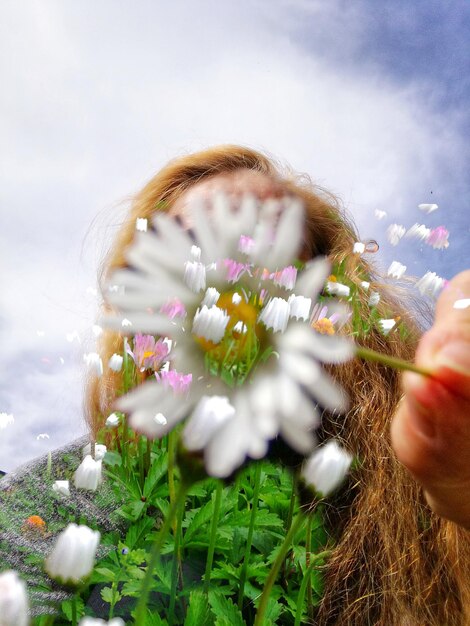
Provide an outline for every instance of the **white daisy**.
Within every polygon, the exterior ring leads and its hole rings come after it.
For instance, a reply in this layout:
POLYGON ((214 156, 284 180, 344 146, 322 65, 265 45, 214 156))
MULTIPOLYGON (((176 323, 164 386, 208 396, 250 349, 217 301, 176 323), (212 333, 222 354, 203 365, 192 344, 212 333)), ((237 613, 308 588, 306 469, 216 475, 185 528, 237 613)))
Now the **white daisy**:
POLYGON ((407 267, 399 262, 397 261, 393 261, 389 267, 387 271, 388 276, 390 276, 397 279, 401 279, 404 274, 406 271, 407 267))
POLYGON ((387 232, 387 237, 392 246, 396 246, 400 240, 405 234, 406 230, 402 225, 397 224, 393 224, 388 227, 387 232))
POLYGON ((418 205, 418 208, 422 211, 426 213, 430 213, 438 209, 438 205, 433 203, 422 203, 418 205))
POLYGON ((323 258, 310 262, 298 276, 293 264, 302 245, 304 216, 302 206, 293 199, 271 200, 261 204, 252 198, 245 198, 234 211, 227 197, 216 196, 209 212, 201 205, 191 206, 192 238, 167 214, 158 214, 153 221, 154 230, 137 234, 136 243, 126 252, 131 269, 117 270, 111 281, 125 288, 108 295, 112 305, 120 311, 121 316, 105 319, 106 325, 119 329, 124 315, 132 324, 133 331, 169 337, 173 340, 171 365, 177 372, 193 377, 189 390, 177 393, 158 381, 148 381, 118 400, 117 409, 129 413, 130 426, 152 438, 160 437, 172 430, 178 422, 189 416, 183 434, 183 441, 188 450, 203 450, 208 474, 227 477, 248 458, 259 458, 265 455, 270 440, 280 433, 293 448, 303 453, 310 452, 315 442, 312 431, 318 424, 317 402, 331 411, 346 409, 345 395, 323 371, 318 362, 339 363, 353 356, 353 344, 343 337, 326 337, 312 330, 308 322, 303 323, 292 319, 308 320, 311 303, 322 290, 330 270, 329 263, 323 258), (171 318, 161 310, 170 298, 177 298, 186 312, 186 318, 171 318), (240 235, 249 238, 250 245, 240 248, 240 235))
POLYGON ((428 271, 425 275, 416 282, 416 288, 420 291, 421 295, 427 295, 431 297, 435 297, 441 290, 445 286, 446 280, 437 275, 435 272, 428 271))

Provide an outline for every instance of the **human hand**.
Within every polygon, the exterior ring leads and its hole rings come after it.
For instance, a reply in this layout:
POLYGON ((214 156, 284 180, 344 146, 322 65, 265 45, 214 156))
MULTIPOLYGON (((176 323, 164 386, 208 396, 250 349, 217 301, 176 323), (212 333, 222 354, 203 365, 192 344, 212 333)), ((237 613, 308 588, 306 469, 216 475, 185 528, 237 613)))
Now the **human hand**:
POLYGON ((434 326, 421 338, 416 355, 416 364, 433 372, 433 377, 428 377, 408 372, 403 375, 404 400, 400 403, 392 422, 391 429, 392 444, 398 458, 422 486, 428 503, 435 513, 470 530, 470 306, 459 308, 454 307, 456 301, 470 298, 470 269, 456 276, 446 287, 437 301, 434 326))

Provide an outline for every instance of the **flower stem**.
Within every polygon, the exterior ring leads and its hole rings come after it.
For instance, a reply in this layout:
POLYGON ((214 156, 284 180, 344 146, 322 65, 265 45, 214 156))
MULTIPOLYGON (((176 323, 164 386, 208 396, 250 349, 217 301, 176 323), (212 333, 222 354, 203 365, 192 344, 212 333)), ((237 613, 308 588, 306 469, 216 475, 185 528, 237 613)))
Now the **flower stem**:
MULTIPOLYGON (((306 532, 306 565, 308 569, 310 567, 311 555, 311 546, 312 524, 312 516, 308 515, 307 521, 306 532)), ((313 620, 313 598, 311 582, 310 576, 307 580, 307 610, 309 619, 313 620)))
POLYGON ((331 550, 326 550, 315 555, 308 566, 307 570, 302 581, 297 600, 297 609, 296 613, 294 626, 300 626, 303 610, 303 605, 306 589, 311 586, 310 584, 312 571, 319 561, 325 559, 331 554, 331 550))
MULTIPOLYGON (((175 478, 174 474, 175 470, 176 444, 176 435, 172 430, 168 435, 168 467, 167 471, 168 475, 168 482, 169 496, 170 504, 173 505, 176 497, 175 478)), ((175 531, 175 528, 172 529, 175 531)))
POLYGON ((250 523, 248 531, 244 557, 240 577, 239 585, 238 606, 240 610, 242 610, 243 604, 244 592, 252 544, 256 516, 257 512, 261 479, 261 463, 257 462, 255 468, 254 489, 253 493, 251 514, 250 519, 250 523))
POLYGON ((184 501, 185 497, 190 485, 182 482, 179 487, 175 500, 171 503, 169 511, 151 549, 149 558, 147 564, 147 569, 141 587, 140 594, 135 613, 135 626, 144 626, 145 622, 145 617, 148 599, 152 582, 153 572, 160 558, 160 552, 165 540, 172 525, 180 503, 184 501))
POLYGON ((209 590, 210 578, 212 568, 215 546, 221 499, 223 486, 221 481, 218 481, 216 488, 211 524, 210 539, 207 556, 204 580, 204 592, 208 593, 209 590))
POLYGON ((276 580, 277 576, 295 535, 302 525, 305 519, 304 514, 300 512, 293 522, 280 548, 265 584, 258 607, 255 619, 254 626, 264 626, 264 617, 273 586, 276 580))
POLYGON ((355 353, 356 351, 356 356, 364 360, 380 363, 398 370, 405 370, 417 373, 431 378, 434 374, 429 370, 419 367, 414 364, 395 357, 389 356, 361 346, 356 346, 355 353))
POLYGON ((178 574, 182 567, 181 561, 180 546, 182 530, 182 524, 184 513, 184 499, 178 499, 177 502, 176 528, 175 532, 173 557, 171 577, 171 589, 169 609, 169 614, 168 622, 169 626, 173 626, 175 604, 176 602, 176 595, 179 575, 178 574))

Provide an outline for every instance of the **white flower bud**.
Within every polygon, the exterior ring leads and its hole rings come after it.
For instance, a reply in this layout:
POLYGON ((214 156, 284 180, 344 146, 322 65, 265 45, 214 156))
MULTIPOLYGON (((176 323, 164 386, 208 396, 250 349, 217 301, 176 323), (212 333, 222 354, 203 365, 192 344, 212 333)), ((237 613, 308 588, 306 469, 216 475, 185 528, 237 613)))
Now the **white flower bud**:
POLYGON ((121 369, 123 364, 123 358, 122 356, 115 353, 110 358, 108 363, 108 367, 112 370, 118 373, 121 369))
POLYGON ((77 469, 74 475, 74 484, 77 489, 83 489, 92 491, 96 491, 99 485, 102 481, 102 460, 95 461, 90 455, 87 455, 77 469))
POLYGON ((27 626, 29 622, 28 600, 25 582, 19 578, 18 574, 12 570, 8 570, 0 574, 0 626, 27 626))
POLYGON ((406 266, 397 261, 393 261, 389 267, 387 273, 390 276, 394 278, 399 279, 403 276, 406 270, 406 266))
MULTIPOLYGON (((95 460, 102 460, 107 452, 107 447, 103 444, 95 444, 95 448, 94 457, 95 460)), ((87 443, 82 450, 82 458, 88 455, 91 455, 91 443, 87 443)))
POLYGON ((90 372, 96 376, 100 377, 103 373, 103 365, 102 360, 98 353, 94 352, 90 353, 84 354, 84 360, 90 372))
POLYGON ((208 288, 202 301, 201 305, 204 306, 204 305, 210 308, 214 305, 216 305, 218 300, 220 296, 220 294, 217 289, 211 287, 209 288, 208 288))
POLYGON ((305 321, 308 319, 310 313, 311 303, 311 298, 307 298, 303 296, 297 296, 293 294, 289 297, 288 302, 290 306, 290 317, 294 317, 298 320, 301 319, 305 321))
MULTIPOLYGON (((118 426, 120 421, 120 417, 115 413, 111 413, 106 420, 105 424, 107 427, 114 428, 118 426)), ((96 444, 95 446, 95 456, 96 454, 96 444)), ((90 448, 91 450, 91 445, 90 448)))
POLYGON ((302 470, 302 475, 306 483, 314 487, 317 492, 324 496, 326 496, 336 489, 341 483, 346 475, 352 461, 352 456, 340 447, 336 442, 332 440, 325 445, 317 449, 306 462, 302 470))
POLYGON ((45 562, 45 570, 51 578, 55 579, 64 584, 69 583, 78 585, 84 579, 89 576, 93 568, 96 552, 100 539, 100 533, 91 529, 84 525, 77 526, 73 523, 68 525, 66 529, 60 533, 51 554, 47 558, 45 562))
POLYGON ((125 622, 120 618, 113 618, 108 622, 104 620, 99 618, 95 618, 86 616, 81 619, 78 626, 125 626, 125 622))
POLYGON ((350 287, 341 283, 334 281, 327 281, 326 288, 329 294, 334 295, 345 297, 349 297, 350 293, 350 287))
POLYGON ((224 335, 227 324, 230 319, 225 310, 222 309, 214 305, 209 308, 204 305, 202 308, 197 310, 193 320, 192 332, 197 336, 202 337, 216 344, 220 342, 224 335))
POLYGON ((52 488, 54 491, 60 495, 68 497, 70 496, 69 480, 58 480, 53 483, 52 488))

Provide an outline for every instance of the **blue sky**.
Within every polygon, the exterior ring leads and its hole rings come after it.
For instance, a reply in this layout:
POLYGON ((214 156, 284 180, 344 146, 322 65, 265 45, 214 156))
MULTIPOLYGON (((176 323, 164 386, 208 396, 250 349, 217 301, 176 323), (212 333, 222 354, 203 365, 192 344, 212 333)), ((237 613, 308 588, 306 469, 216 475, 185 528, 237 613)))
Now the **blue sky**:
POLYGON ((30 0, 20 5, 14 0, 5 0, 0 7, 0 132, 2 136, 0 186, 0 261, 2 268, 0 410, 13 414, 16 422, 0 433, 0 467, 6 470, 85 431, 81 413, 83 354, 93 348, 91 328, 96 315, 96 300, 92 294, 98 264, 125 210, 125 202, 157 169, 174 156, 217 143, 236 142, 266 150, 338 195, 355 217, 363 238, 375 237, 381 245, 378 261, 385 268, 393 259, 407 264, 411 275, 419 276, 429 269, 447 278, 468 266, 470 185, 469 178, 469 45, 467 40, 470 12, 468 2, 357 2, 302 0, 220 2, 210 1, 168 3, 117 1, 30 0), (395 249, 386 242, 385 227, 394 221, 408 227, 417 222, 450 228, 450 248, 440 251, 402 241, 395 249), (416 210, 420 202, 436 202, 441 208, 428 216, 416 210), (377 222, 373 210, 387 210, 387 219, 377 222), (75 329, 81 340, 67 340, 75 329), (36 440, 39 433, 49 433, 49 439, 36 440))

